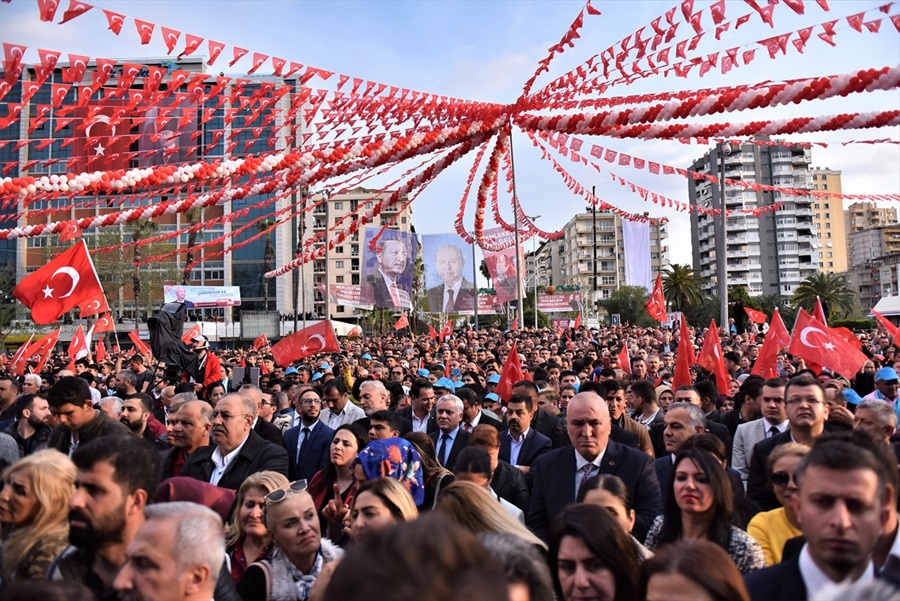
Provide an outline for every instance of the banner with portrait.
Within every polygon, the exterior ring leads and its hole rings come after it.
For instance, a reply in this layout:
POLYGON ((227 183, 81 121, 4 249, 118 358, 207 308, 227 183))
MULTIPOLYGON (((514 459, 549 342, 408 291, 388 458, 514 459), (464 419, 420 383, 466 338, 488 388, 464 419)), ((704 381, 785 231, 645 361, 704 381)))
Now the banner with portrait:
POLYGON ((198 138, 194 135, 197 131, 197 105, 187 99, 181 99, 174 95, 162 99, 158 104, 146 109, 144 119, 140 126, 138 166, 143 167, 180 163, 196 157, 198 138))
POLYGON ((400 311, 412 309, 412 290, 417 242, 415 234, 388 229, 384 230, 378 238, 374 249, 370 248, 372 241, 381 230, 377 227, 365 227, 364 231, 363 248, 363 262, 361 272, 361 303, 380 308, 385 308, 400 311))
MULTIPOLYGON (((515 245, 498 252, 483 251, 484 258, 490 275, 493 287, 496 292, 497 300, 500 304, 517 300, 520 288, 524 283, 524 277, 520 277, 517 268, 515 245)), ((490 241, 501 241, 515 234, 499 228, 485 230, 485 238, 490 241)), ((520 244, 520 265, 524 274, 525 263, 520 244)))
POLYGON ((554 312, 583 311, 583 305, 581 292, 571 292, 567 293, 556 293, 552 294, 544 293, 539 293, 537 307, 539 311, 547 313, 554 312))
POLYGON ((241 306, 240 286, 178 286, 164 286, 164 297, 165 303, 178 302, 183 302, 187 308, 204 308, 241 306))
POLYGON ((472 246, 467 244, 457 233, 421 235, 425 284, 425 295, 423 309, 433 313, 460 314, 473 314, 476 293, 474 269, 478 267, 473 265, 472 246))

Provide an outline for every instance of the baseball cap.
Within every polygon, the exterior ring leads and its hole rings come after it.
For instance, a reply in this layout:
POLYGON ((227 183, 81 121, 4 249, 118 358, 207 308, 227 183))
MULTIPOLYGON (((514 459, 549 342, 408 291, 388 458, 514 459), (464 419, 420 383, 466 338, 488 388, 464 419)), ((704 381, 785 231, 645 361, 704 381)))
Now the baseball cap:
POLYGON ((327 363, 322 363, 318 368, 319 371, 329 371, 333 369, 331 365, 327 363))
POLYGON ((285 370, 285 375, 299 374, 298 370, 294 367, 292 366, 285 370))
POLYGON ((500 398, 497 394, 493 393, 487 393, 483 398, 483 400, 487 400, 495 402, 501 402, 500 398))
POLYGON ((323 374, 319 372, 317 372, 312 376, 311 381, 315 381, 321 379, 323 376, 323 374))
POLYGON ((372 356, 368 353, 366 353, 361 356, 361 359, 367 360, 371 360, 372 358, 372 356))
POLYGON ((427 377, 430 373, 427 369, 421 368, 416 371, 417 376, 423 377, 423 378, 427 377))
POLYGON ((199 348, 208 348, 209 345, 207 337, 203 335, 197 335, 190 340, 193 342, 202 342, 202 346, 199 348))
POLYGON ((500 378, 499 374, 494 374, 489 377, 487 381, 492 384, 497 384, 500 382, 500 378))
POLYGON ((433 388, 437 389, 438 388, 445 389, 449 391, 451 390, 455 390, 454 384, 449 378, 443 377, 433 384, 433 388))
POLYGON ((891 367, 883 367, 876 372, 875 379, 876 382, 881 381, 887 381, 896 380, 900 379, 895 369, 891 367))

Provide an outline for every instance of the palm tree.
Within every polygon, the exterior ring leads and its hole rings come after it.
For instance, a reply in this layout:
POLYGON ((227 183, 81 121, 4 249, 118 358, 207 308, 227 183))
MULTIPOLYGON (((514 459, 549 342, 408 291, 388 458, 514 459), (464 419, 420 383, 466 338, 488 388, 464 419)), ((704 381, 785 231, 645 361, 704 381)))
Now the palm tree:
POLYGON ((133 261, 134 269, 132 277, 132 281, 135 310, 135 316, 136 324, 140 314, 139 307, 143 290, 138 263, 142 262, 142 246, 137 243, 145 237, 153 236, 159 229, 159 225, 155 222, 148 220, 139 220, 134 223, 132 230, 133 254, 133 261))
POLYGON ((816 298, 820 299, 827 319, 835 315, 847 315, 853 311, 855 304, 855 295, 844 277, 837 274, 818 272, 804 279, 795 289, 791 302, 794 307, 802 308, 810 312, 815 308, 816 298))
POLYGON ((272 239, 272 231, 270 230, 276 223, 271 219, 265 219, 257 222, 256 226, 259 232, 264 232, 269 230, 266 236, 266 241, 264 253, 264 266, 262 280, 265 312, 269 310, 269 282, 265 277, 265 273, 271 270, 274 257, 274 247, 272 239))
POLYGON ((778 293, 773 293, 751 297, 752 302, 751 306, 755 306, 754 308, 771 315, 776 307, 781 311, 785 306, 786 303, 785 298, 778 293))
POLYGON ((487 280, 489 289, 491 286, 491 279, 490 272, 487 265, 486 260, 482 259, 481 264, 480 262, 479 270, 482 276, 487 280))
MULTIPOLYGON (((191 229, 188 234, 187 245, 187 252, 185 258, 184 268, 182 276, 182 285, 188 285, 189 283, 191 270, 190 265, 194 262, 195 254, 194 248, 201 229, 191 229)), ((186 211, 183 215, 183 221, 188 221, 191 228, 195 228, 202 216, 202 209, 197 208, 193 208, 186 211)))
POLYGON ((674 310, 683 311, 688 307, 700 304, 703 299, 702 285, 703 280, 692 268, 686 265, 672 264, 663 269, 662 276, 664 297, 674 310))

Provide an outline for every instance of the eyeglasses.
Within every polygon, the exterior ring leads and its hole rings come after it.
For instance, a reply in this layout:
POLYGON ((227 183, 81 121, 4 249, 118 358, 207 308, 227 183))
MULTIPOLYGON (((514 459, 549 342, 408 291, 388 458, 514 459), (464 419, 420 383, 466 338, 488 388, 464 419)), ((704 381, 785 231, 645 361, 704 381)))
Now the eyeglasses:
POLYGON ((773 484, 780 487, 784 487, 788 485, 788 483, 792 481, 796 484, 796 480, 794 477, 794 475, 784 471, 773 472, 770 478, 773 484))
POLYGON ((237 414, 232 414, 215 411, 213 411, 211 415, 211 420, 214 421, 219 417, 224 423, 238 417, 250 415, 245 413, 237 414))
POLYGON ((297 480, 291 483, 286 487, 279 488, 266 495, 265 499, 269 503, 278 503, 282 501, 286 498, 288 492, 301 492, 307 490, 307 480, 301 479, 302 480, 297 480))
POLYGON ((811 405, 818 405, 824 402, 818 399, 808 398, 797 399, 799 398, 787 399, 786 404, 791 406, 795 406, 803 404, 811 405))

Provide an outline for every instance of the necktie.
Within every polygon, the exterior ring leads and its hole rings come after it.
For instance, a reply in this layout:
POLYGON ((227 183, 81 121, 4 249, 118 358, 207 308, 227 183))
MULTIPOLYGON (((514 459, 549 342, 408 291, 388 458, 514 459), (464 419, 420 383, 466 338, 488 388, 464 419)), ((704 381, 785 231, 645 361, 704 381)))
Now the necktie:
POLYGON ((472 427, 470 423, 469 422, 465 422, 463 425, 464 429, 467 433, 471 433, 472 429, 472 427))
POLYGON ((395 310, 400 308, 400 302, 399 293, 397 288, 396 283, 392 283, 389 289, 394 306, 395 310))
POLYGON ((446 433, 442 435, 441 442, 438 454, 439 454, 439 460, 441 465, 444 466, 446 462, 447 441, 450 439, 450 435, 446 433))
POLYGON ((779 432, 778 428, 775 426, 771 426, 769 429, 769 438, 776 436, 779 432))
POLYGON ((301 431, 300 436, 298 443, 297 460, 298 467, 300 464, 300 458, 302 454, 303 447, 310 433, 309 427, 303 427, 301 431))
POLYGON ((449 314, 454 312, 454 292, 451 288, 447 292, 447 301, 444 308, 444 312, 449 314))
POLYGON ((593 471, 595 467, 593 463, 589 463, 581 468, 582 474, 576 493, 576 499, 580 496, 580 492, 586 483, 591 477, 593 471))

